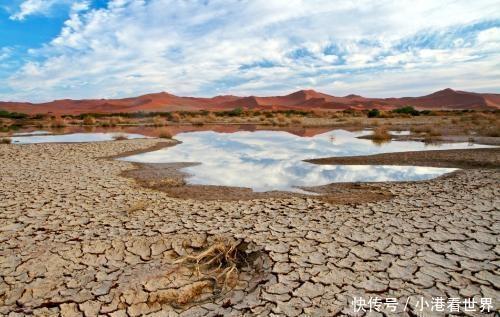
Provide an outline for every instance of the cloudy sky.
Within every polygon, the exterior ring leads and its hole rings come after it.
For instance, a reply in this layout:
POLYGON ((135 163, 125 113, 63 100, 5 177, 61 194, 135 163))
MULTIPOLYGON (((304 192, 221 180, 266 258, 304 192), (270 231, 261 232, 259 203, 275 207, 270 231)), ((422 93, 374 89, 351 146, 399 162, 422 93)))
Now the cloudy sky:
POLYGON ((500 0, 461 1, 457 0, 382 0, 378 1, 304 0, 87 0, 0 0, 0 100, 43 101, 66 98, 122 97, 162 91, 188 96, 212 96, 222 94, 253 95, 276 95, 310 88, 336 95, 354 93, 369 96, 417 96, 448 87, 464 90, 500 93, 500 0))

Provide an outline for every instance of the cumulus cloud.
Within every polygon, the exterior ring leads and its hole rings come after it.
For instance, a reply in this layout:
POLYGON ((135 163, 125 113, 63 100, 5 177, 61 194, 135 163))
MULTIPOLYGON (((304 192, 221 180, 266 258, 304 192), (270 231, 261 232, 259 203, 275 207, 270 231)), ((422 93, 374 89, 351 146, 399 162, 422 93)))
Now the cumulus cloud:
MULTIPOLYGON (((250 94, 276 94, 311 87, 335 94, 358 93, 376 95, 395 95, 416 94, 450 86, 462 89, 487 89, 500 86, 499 43, 500 12, 496 8, 499 1, 417 1, 353 1, 305 0, 248 1, 112 0, 106 8, 80 11, 75 7, 58 36, 41 48, 30 50, 31 59, 9 76, 5 84, 11 88, 10 99, 48 100, 58 98, 118 97, 158 91, 167 91, 181 95, 250 94)), ((52 2, 56 0, 27 2, 52 2)))

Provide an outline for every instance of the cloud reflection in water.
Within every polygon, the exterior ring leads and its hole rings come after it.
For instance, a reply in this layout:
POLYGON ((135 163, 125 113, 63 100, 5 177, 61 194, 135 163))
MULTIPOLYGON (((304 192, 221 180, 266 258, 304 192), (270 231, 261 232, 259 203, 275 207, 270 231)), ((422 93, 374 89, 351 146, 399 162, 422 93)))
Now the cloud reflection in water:
POLYGON ((186 179, 189 184, 247 187, 259 192, 275 190, 290 191, 300 191, 295 187, 303 187, 324 185, 335 182, 405 181, 430 179, 455 170, 451 168, 418 167, 412 166, 354 165, 317 165, 304 162, 302 160, 323 157, 368 155, 381 153, 441 149, 454 149, 484 147, 465 143, 457 143, 437 145, 426 145, 422 142, 408 141, 400 141, 377 145, 368 140, 355 138, 368 132, 350 132, 343 130, 335 130, 313 137, 301 137, 282 131, 267 131, 224 133, 210 131, 182 133, 175 136, 182 144, 160 150, 132 156, 122 159, 128 161, 150 163, 198 162, 202 164, 181 169, 191 175, 186 179))

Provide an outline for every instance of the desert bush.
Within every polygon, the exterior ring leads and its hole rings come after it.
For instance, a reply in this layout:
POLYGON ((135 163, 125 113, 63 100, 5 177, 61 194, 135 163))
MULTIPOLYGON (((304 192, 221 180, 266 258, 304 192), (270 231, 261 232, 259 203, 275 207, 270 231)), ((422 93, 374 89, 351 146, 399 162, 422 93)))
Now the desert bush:
POLYGON ((215 115, 211 112, 209 112, 206 117, 207 121, 212 122, 216 121, 217 119, 216 115, 215 115))
POLYGON ((485 136, 494 137, 500 137, 500 123, 497 122, 496 124, 492 125, 485 125, 478 130, 478 134, 485 136))
POLYGON ((203 119, 201 118, 200 118, 194 117, 196 118, 192 118, 188 121, 193 125, 198 126, 200 126, 204 125, 203 119))
POLYGON ((0 143, 5 144, 11 144, 12 142, 13 141, 9 138, 2 138, 1 140, 0 138, 0 143))
POLYGON ((392 112, 388 111, 381 111, 378 117, 381 118, 394 118, 394 114, 392 112))
POLYGON ((113 140, 117 141, 122 140, 126 140, 129 138, 126 135, 122 134, 117 134, 113 136, 113 140))
POLYGON ((407 114, 412 116, 416 116, 420 115, 420 112, 412 107, 413 106, 404 106, 406 107, 401 107, 393 110, 392 112, 400 114, 407 114))
POLYGON ((287 119, 284 115, 280 113, 280 115, 279 113, 276 117, 276 120, 280 123, 284 123, 288 120, 287 119))
POLYGON ((19 119, 24 119, 28 117, 28 115, 24 113, 12 112, 7 111, 3 110, 0 110, 0 117, 4 118, 19 119))
POLYGON ((170 139, 173 137, 170 131, 166 129, 163 129, 159 131, 159 138, 170 139))
POLYGON ((435 115, 435 113, 433 111, 429 110, 424 110, 420 111, 420 114, 423 115, 435 115))
POLYGON ((380 111, 377 109, 371 109, 367 114, 368 118, 372 118, 379 117, 380 115, 380 111))
POLYGON ((83 120, 83 124, 86 125, 95 125, 96 123, 96 119, 94 117, 90 116, 86 116, 83 120))
POLYGON ((441 136, 442 134, 443 133, 439 130, 435 128, 431 128, 430 131, 427 132, 427 135, 432 137, 441 136))
POLYGON ((62 128, 67 126, 66 120, 64 118, 60 117, 56 117, 54 118, 53 118, 50 125, 54 128, 62 128))
POLYGON ((110 127, 112 126, 110 121, 108 120, 103 120, 99 122, 99 125, 103 127, 110 127))
POLYGON ((375 128, 372 135, 372 139, 378 141, 385 141, 393 139, 385 126, 375 128))
POLYGON ((414 125, 410 127, 411 134, 412 133, 416 134, 425 133, 429 133, 432 129, 432 127, 428 125, 414 125))
POLYGON ((110 125, 115 126, 124 122, 123 118, 120 116, 115 116, 117 117, 112 117, 109 119, 110 125))
POLYGON ((171 120, 174 122, 180 122, 182 117, 181 116, 179 113, 175 112, 171 114, 171 120))
POLYGON ((167 125, 166 124, 166 119, 160 116, 155 116, 154 118, 153 116, 152 122, 155 127, 159 127, 167 125))
POLYGON ((242 107, 238 107, 228 112, 228 115, 231 116, 238 116, 242 115, 243 111, 243 108, 242 107))

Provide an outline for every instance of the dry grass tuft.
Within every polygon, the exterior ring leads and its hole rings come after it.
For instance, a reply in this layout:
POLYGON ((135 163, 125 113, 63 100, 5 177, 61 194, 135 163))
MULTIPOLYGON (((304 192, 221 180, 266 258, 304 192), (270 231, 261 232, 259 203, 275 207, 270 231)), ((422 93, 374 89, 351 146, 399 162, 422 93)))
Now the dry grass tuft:
POLYGON ((9 138, 2 138, 1 140, 0 138, 0 143, 3 144, 11 144, 12 142, 13 141, 9 138))
POLYGON ((213 122, 217 121, 217 116, 211 112, 206 116, 206 121, 209 122, 213 122))
POLYGON ((390 134, 389 133, 387 128, 383 126, 375 128, 372 135, 372 140, 377 141, 390 141, 392 138, 390 134))
POLYGON ((443 135, 441 134, 443 133, 439 130, 434 128, 431 128, 427 133, 428 136, 435 137, 443 135))
POLYGON ((200 126, 204 125, 204 122, 202 118, 194 117, 193 119, 192 117, 189 121, 191 124, 196 126, 200 126))
POLYGON ((86 116, 83 120, 83 124, 86 125, 95 125, 96 123, 96 119, 94 117, 90 116, 86 116))
POLYGON ((167 125, 167 123, 166 119, 160 116, 155 116, 152 120, 153 126, 157 127, 161 127, 167 125))
POLYGON ((66 120, 64 118, 60 117, 55 117, 51 122, 50 126, 53 128, 62 128, 67 126, 66 120))
POLYGON ((481 127, 479 131, 478 130, 478 134, 485 136, 492 137, 500 137, 500 122, 496 122, 496 124, 485 125, 481 127))
POLYGON ((180 122, 182 118, 180 114, 179 113, 175 113, 175 112, 171 114, 171 120, 174 122, 180 122))
POLYGON ((122 134, 118 134, 113 136, 113 140, 117 141, 124 140, 128 140, 128 137, 126 135, 122 134))
POLYGON ((112 126, 116 126, 116 125, 124 123, 125 121, 122 117, 118 116, 114 117, 111 117, 109 120, 110 125, 112 126))
POLYGON ((172 139, 173 135, 172 134, 168 129, 164 128, 159 131, 159 138, 170 139, 172 139))
POLYGON ((410 131, 414 134, 429 133, 432 129, 432 127, 428 125, 414 125, 416 126, 411 126, 410 131))

